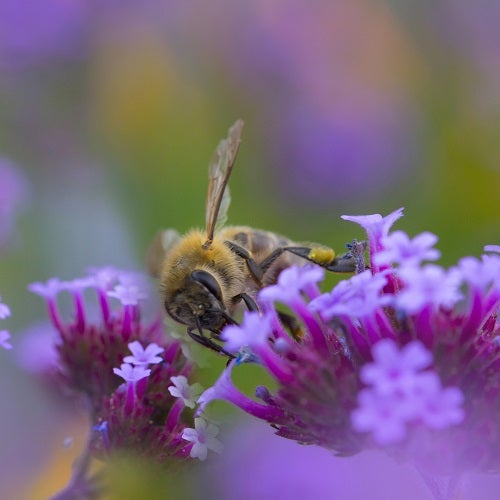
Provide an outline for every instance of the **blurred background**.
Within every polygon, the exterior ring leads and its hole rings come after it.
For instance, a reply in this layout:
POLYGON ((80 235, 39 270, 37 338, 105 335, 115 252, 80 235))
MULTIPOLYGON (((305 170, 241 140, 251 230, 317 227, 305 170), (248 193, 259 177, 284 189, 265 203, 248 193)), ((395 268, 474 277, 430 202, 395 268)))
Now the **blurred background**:
MULTIPOLYGON (((158 228, 174 227, 181 231, 203 225, 208 162, 217 143, 237 117, 246 120, 243 140, 231 181, 232 201, 228 223, 246 224, 283 233, 295 240, 318 241, 342 251, 346 242, 364 236, 356 226, 340 220, 340 214, 385 214, 404 205, 406 217, 396 225, 411 235, 427 230, 437 233, 446 266, 467 254, 479 255, 484 244, 500 244, 500 91, 500 3, 488 1, 397 1, 343 0, 309 2, 277 0, 232 1, 106 0, 95 2, 80 0, 0 0, 0 296, 12 308, 12 316, 1 324, 13 335, 14 351, 0 351, 1 447, 0 494, 1 498, 43 498, 64 484, 84 429, 75 410, 63 407, 19 361, 21 345, 28 334, 46 330, 44 303, 27 292, 26 284, 56 276, 67 279, 79 276, 90 266, 105 265, 143 269, 145 251, 158 228), (76 436, 73 446, 61 445, 68 435, 76 436)), ((225 364, 219 360, 199 376, 211 381, 225 364)), ((242 484, 210 493, 228 499, 242 484)), ((224 477, 227 465, 216 464, 212 476, 224 477)), ((200 484, 211 483, 202 469, 194 473, 200 484)), ((258 474, 249 459, 249 475, 258 474)), ((42 353, 46 343, 41 342, 36 351, 42 353)))

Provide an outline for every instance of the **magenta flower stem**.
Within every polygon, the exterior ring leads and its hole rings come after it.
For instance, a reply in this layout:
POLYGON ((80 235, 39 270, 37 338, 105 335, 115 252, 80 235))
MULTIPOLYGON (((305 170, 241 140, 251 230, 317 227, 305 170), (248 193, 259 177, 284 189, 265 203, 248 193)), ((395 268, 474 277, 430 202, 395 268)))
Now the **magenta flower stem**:
POLYGON ((167 417, 165 426, 167 431, 171 432, 178 426, 180 421, 180 417, 185 407, 184 403, 181 399, 177 399, 175 403, 172 406, 169 412, 167 417))
POLYGON ((419 340, 423 342, 426 348, 431 348, 434 340, 434 336, 432 322, 432 305, 425 306, 416 316, 415 319, 416 328, 419 333, 419 340))
POLYGON ((359 330, 353 322, 348 316, 343 316, 342 319, 343 322, 347 328, 348 333, 347 340, 350 346, 354 347, 361 357, 363 359, 367 360, 371 359, 371 354, 370 347, 367 341, 361 334, 359 330))
POLYGON ((129 416, 132 412, 134 408, 135 398, 135 383, 133 382, 128 382, 126 388, 126 403, 125 401, 124 411, 125 415, 129 416))
POLYGON ((98 299, 100 305, 102 316, 103 321, 105 325, 109 325, 110 323, 110 311, 108 298, 106 292, 101 289, 97 289, 98 299))
POLYGON ((123 305, 123 312, 122 333, 125 341, 129 341, 132 331, 133 312, 134 306, 128 305, 123 305))
POLYGON ((264 365, 272 375, 276 377, 281 383, 286 384, 293 380, 293 375, 287 367, 283 359, 273 351, 268 345, 260 347, 259 348, 255 347, 254 352, 259 356, 261 360, 264 365))
POLYGON ((47 303, 49 315, 55 327, 59 332, 63 332, 64 330, 59 314, 57 308, 57 304, 55 299, 51 298, 47 300, 47 303))
POLYGON ((81 291, 75 290, 73 293, 74 301, 76 316, 76 325, 77 331, 83 332, 85 329, 85 314, 83 302, 83 297, 81 291))
POLYGON ((304 302, 300 297, 299 299, 294 300, 291 306, 305 324, 309 333, 310 333, 315 348, 321 352, 327 352, 327 343, 322 329, 315 317, 309 310, 304 302))

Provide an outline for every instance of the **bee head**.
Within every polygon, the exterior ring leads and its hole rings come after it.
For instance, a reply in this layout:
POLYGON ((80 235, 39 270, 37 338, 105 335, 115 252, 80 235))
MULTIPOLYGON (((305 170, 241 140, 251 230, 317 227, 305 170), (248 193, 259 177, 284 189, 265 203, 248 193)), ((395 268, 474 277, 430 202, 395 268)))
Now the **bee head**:
POLYGON ((173 294, 171 298, 167 298, 165 302, 166 312, 175 320, 181 323, 198 330, 205 329, 213 331, 219 331, 227 322, 229 317, 226 312, 223 300, 222 291, 218 281, 212 274, 204 270, 194 270, 187 278, 183 286, 173 294))

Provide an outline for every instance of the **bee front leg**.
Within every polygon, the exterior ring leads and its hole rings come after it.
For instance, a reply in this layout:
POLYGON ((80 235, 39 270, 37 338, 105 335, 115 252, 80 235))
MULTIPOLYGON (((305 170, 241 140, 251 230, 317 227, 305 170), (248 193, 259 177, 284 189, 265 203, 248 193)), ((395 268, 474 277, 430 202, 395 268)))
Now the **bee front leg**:
POLYGON ((237 295, 232 299, 235 304, 239 302, 242 299, 246 306, 249 311, 259 312, 261 310, 260 309, 256 302, 251 296, 246 293, 242 293, 237 295))
POLYGON ((195 341, 203 346, 215 351, 222 355, 232 358, 235 358, 235 356, 227 351, 222 347, 212 340, 200 334, 195 333, 191 328, 187 330, 189 336, 195 341))

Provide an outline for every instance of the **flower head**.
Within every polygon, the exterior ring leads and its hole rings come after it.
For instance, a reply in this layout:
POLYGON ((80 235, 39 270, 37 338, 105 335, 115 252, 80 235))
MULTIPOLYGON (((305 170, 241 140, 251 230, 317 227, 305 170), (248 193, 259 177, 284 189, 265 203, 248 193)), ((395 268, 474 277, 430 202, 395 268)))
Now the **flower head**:
POLYGON ((350 454, 372 447, 382 448, 390 454, 414 463, 422 470, 452 475, 471 469, 496 470, 500 465, 500 435, 497 431, 500 414, 500 285, 500 257, 496 255, 462 259, 456 267, 446 269, 436 264, 422 263, 438 256, 432 247, 436 238, 427 232, 412 239, 401 232, 389 234, 390 225, 403 214, 399 209, 386 217, 379 215, 347 218, 361 224, 367 231, 370 244, 369 269, 339 283, 329 292, 309 300, 301 291, 300 271, 287 271, 286 279, 297 276, 287 284, 292 291, 289 295, 279 284, 259 295, 273 299, 265 302, 265 313, 260 317, 252 312, 252 329, 247 321, 230 329, 223 336, 236 350, 255 341, 259 351, 258 361, 274 380, 275 391, 257 386, 255 394, 257 401, 238 390, 231 380, 231 371, 244 369, 245 364, 231 363, 217 383, 200 396, 201 412, 212 399, 226 399, 251 414, 272 424, 278 435, 303 443, 320 445, 339 454, 350 454), (293 318, 282 323, 272 301, 284 298, 293 318), (300 335, 296 335, 290 325, 300 324, 300 335))
POLYGON ((103 458, 120 451, 127 451, 161 462, 173 458, 188 459, 192 446, 183 440, 182 433, 194 416, 189 405, 184 404, 166 390, 172 378, 181 377, 188 381, 193 368, 182 352, 180 343, 166 337, 159 317, 148 318, 139 304, 149 298, 144 279, 136 274, 105 267, 103 270, 93 269, 89 276, 67 282, 53 279, 44 284, 34 283, 29 289, 45 298, 53 324, 57 332, 56 348, 58 376, 66 389, 85 394, 90 402, 94 429, 90 442, 91 455, 103 458), (73 298, 73 312, 67 319, 60 311, 58 297, 62 290, 73 298), (92 292, 96 295, 101 314, 99 319, 92 319, 87 312, 86 297, 92 292), (119 299, 118 303, 110 300, 109 296, 119 299))

